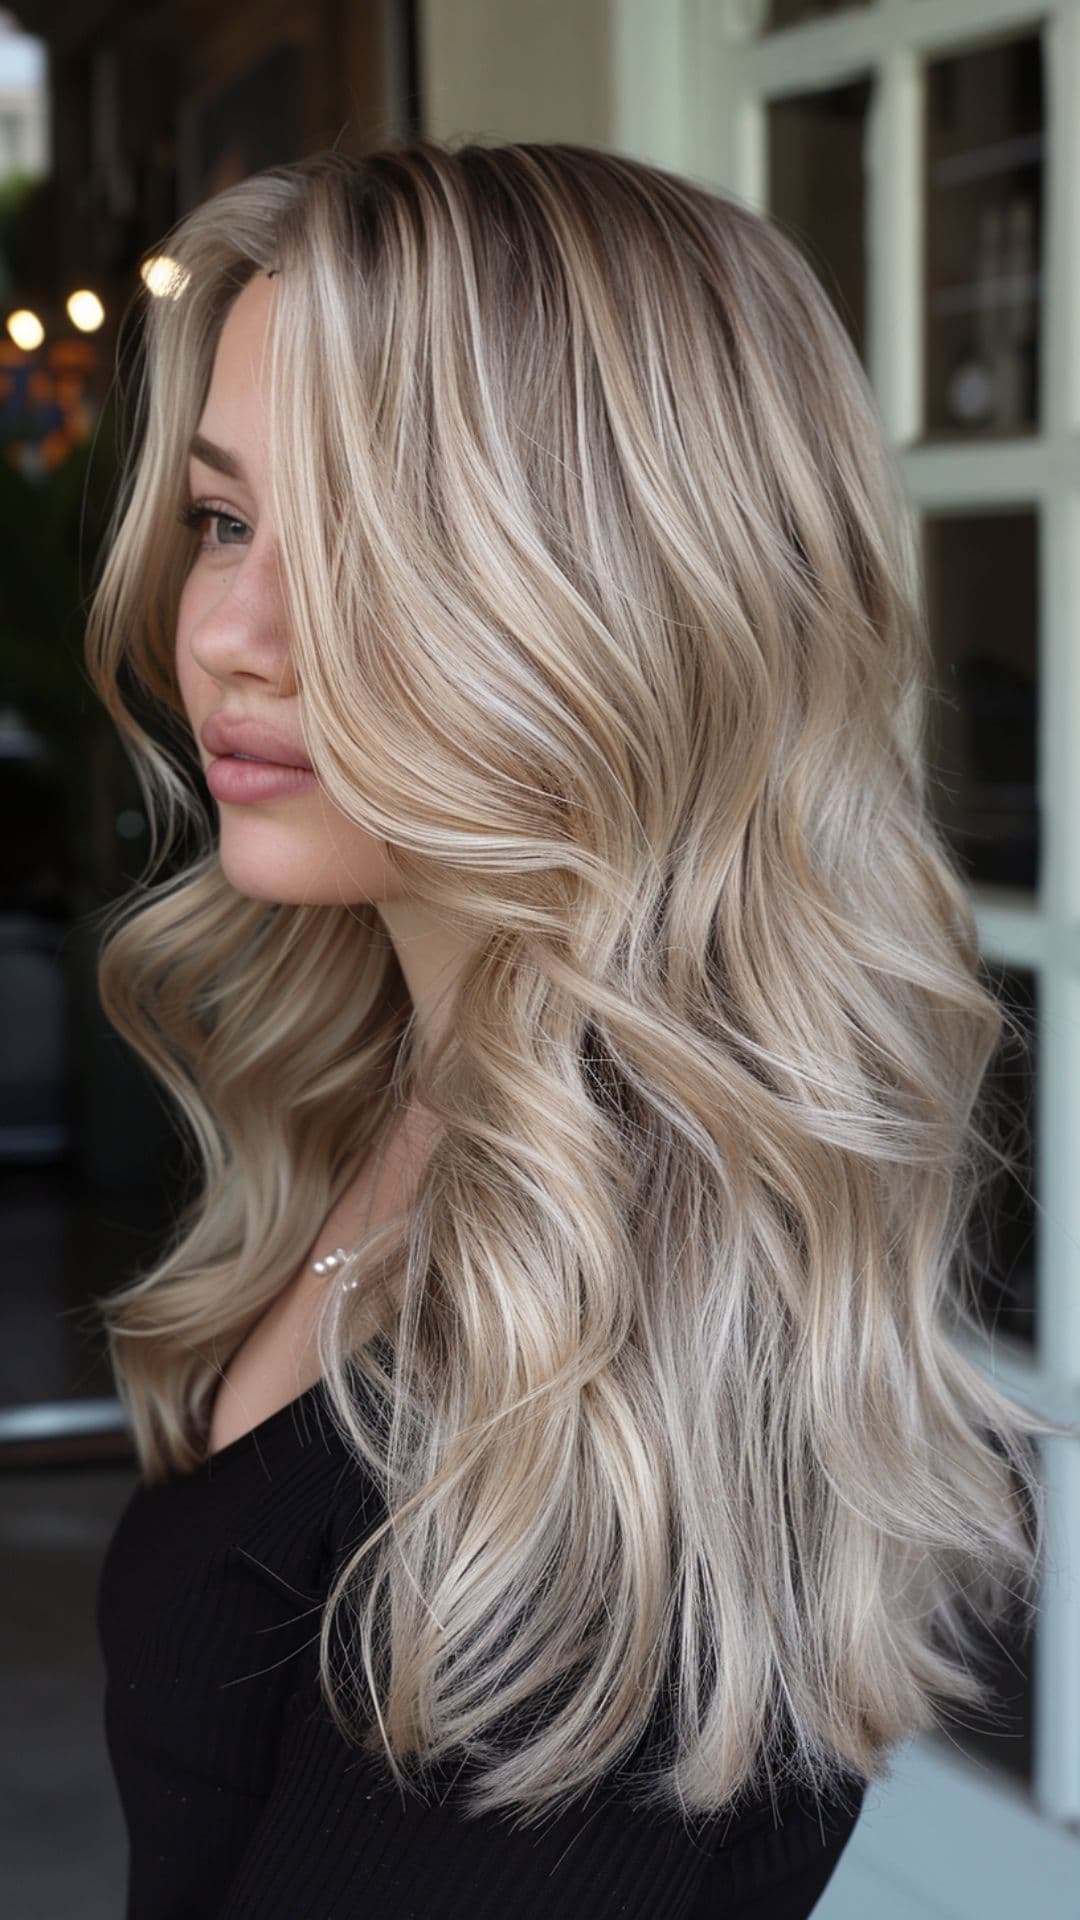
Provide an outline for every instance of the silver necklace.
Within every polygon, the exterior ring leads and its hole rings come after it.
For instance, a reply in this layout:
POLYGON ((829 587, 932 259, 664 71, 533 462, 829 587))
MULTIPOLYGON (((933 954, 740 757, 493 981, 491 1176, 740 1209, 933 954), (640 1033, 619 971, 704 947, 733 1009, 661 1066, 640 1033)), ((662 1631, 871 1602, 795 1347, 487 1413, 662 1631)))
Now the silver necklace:
MULTIPOLYGON (((313 1270, 317 1275, 323 1276, 339 1268, 351 1265, 359 1257, 356 1248, 351 1252, 340 1246, 332 1252, 312 1262, 313 1270)), ((365 1236, 369 1227, 375 1199, 378 1179, 386 1144, 389 1134, 389 1129, 384 1135, 377 1152, 370 1193, 370 1197, 361 1237, 365 1236)), ((355 1290, 359 1283, 355 1277, 341 1279, 338 1283, 343 1291, 355 1290)))

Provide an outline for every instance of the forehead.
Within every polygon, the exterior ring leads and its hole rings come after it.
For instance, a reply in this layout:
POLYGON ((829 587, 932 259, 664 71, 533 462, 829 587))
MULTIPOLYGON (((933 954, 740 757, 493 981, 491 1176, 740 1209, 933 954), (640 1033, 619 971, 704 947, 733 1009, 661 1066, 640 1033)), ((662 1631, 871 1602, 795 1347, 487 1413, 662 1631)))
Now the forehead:
POLYGON ((202 431, 215 440, 243 435, 261 438, 263 417, 262 384, 266 338, 275 282, 260 271, 242 288, 225 317, 216 346, 209 389, 199 424, 202 431))

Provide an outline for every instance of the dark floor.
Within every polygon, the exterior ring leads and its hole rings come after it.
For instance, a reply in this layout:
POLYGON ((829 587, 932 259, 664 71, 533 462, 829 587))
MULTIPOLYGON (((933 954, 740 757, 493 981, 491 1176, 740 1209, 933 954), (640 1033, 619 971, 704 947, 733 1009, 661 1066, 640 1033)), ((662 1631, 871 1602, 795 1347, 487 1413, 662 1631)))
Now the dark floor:
POLYGON ((0 1593, 3 1675, 0 1739, 0 1910, 8 1920, 118 1920, 123 1913, 126 1835, 105 1746, 102 1719, 103 1672, 95 1625, 96 1582, 106 1543, 134 1484, 134 1471, 126 1465, 0 1471, 0 1557, 5 1571, 0 1593))
POLYGON ((94 1190, 66 1164, 6 1164, 0 1125, 0 1272, 4 1278, 0 1327, 0 1871, 0 1915, 11 1920, 121 1920, 128 1843, 103 1736, 104 1673, 95 1629, 96 1586, 105 1547, 136 1480, 132 1459, 109 1460, 108 1434, 95 1432, 79 1411, 104 1412, 115 1394, 101 1323, 92 1302, 130 1277, 169 1209, 162 1181, 94 1190), (51 1419, 57 1428, 53 1441, 40 1437, 51 1419))

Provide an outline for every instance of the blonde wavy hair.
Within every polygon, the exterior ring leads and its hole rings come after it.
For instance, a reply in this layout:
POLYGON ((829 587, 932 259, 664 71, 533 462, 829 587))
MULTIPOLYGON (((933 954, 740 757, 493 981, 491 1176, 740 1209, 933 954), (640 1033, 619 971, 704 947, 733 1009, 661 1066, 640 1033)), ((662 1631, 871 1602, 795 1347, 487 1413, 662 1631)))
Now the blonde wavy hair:
POLYGON ((993 1704, 977 1653, 1014 1603, 1032 1611, 1046 1558, 1036 1437, 1065 1431, 997 1392, 953 1335, 979 1327, 965 1224, 996 1163, 986 1071, 1013 1019, 983 978, 972 904, 928 799, 925 743, 932 675, 913 517, 848 334, 794 241, 770 219, 683 177, 616 153, 570 144, 449 145, 416 138, 350 159, 336 149, 250 176, 184 216, 161 247, 180 268, 171 298, 144 296, 120 487, 89 612, 87 668, 136 765, 153 830, 146 874, 103 918, 98 987, 106 1016, 166 1089, 195 1180, 169 1244, 146 1272, 97 1303, 146 1482, 199 1463, 222 1368, 297 1266, 356 1163, 402 1101, 421 1098, 442 1128, 408 1211, 361 1242, 358 1292, 329 1289, 317 1344, 332 1419, 388 1511, 340 1566, 320 1622, 319 1681, 339 1729, 422 1795, 429 1766, 452 1754, 476 1763, 470 1810, 510 1810, 524 1826, 585 1793, 622 1762, 668 1697, 672 1746, 638 1781, 642 1804, 716 1813, 768 1775, 819 1792, 889 1775, 889 1750, 959 1707, 993 1704), (177 600, 193 546, 176 521, 217 337, 233 297, 257 269, 278 273, 268 347, 268 469, 306 746, 330 798, 386 846, 399 880, 476 942, 442 1045, 421 1059, 407 990, 374 906, 276 905, 239 896, 223 876, 173 664, 177 600), (356 1315, 381 1287, 397 1309, 375 1339, 358 1339, 356 1315))

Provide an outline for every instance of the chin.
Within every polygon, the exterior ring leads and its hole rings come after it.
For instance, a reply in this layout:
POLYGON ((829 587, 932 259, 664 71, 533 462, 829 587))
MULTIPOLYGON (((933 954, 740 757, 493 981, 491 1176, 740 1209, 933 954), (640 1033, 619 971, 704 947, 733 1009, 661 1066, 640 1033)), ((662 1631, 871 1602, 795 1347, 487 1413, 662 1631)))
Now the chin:
POLYGON ((327 862, 323 871, 316 856, 291 860, 273 857, 249 848, 242 853, 225 845, 224 833, 219 848, 220 864, 226 879, 236 892, 251 898, 282 904, 339 905, 350 897, 346 876, 335 874, 332 862, 327 862))
POLYGON ((320 905, 356 905, 396 897, 401 885, 386 862, 384 845, 349 822, 333 823, 333 831, 306 830, 300 821, 287 822, 267 810, 236 809, 236 817, 223 808, 220 817, 218 850, 222 872, 236 892, 272 903, 320 905))

